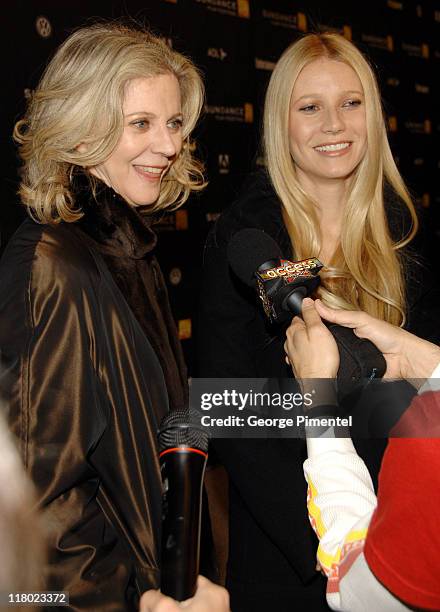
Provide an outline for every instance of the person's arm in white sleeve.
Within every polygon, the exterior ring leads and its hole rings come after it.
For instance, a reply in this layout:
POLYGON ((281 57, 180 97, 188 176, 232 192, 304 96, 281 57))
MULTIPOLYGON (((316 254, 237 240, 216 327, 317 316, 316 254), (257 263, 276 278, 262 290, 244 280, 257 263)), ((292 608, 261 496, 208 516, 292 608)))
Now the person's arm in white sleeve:
MULTIPOLYGON (((304 471, 308 486, 308 497, 307 504, 310 521, 320 540, 317 556, 320 566, 328 577, 327 598, 332 609, 355 612, 374 609, 402 611, 409 609, 389 593, 374 576, 369 569, 362 552, 370 521, 377 502, 370 476, 364 462, 357 454, 350 438, 336 437, 332 428, 320 433, 306 428, 308 457, 304 465, 304 471)), ((297 378, 328 379, 328 384, 321 381, 314 403, 329 406, 336 403, 333 381, 339 366, 336 343, 328 330, 322 323, 312 300, 305 300, 303 307, 303 321, 296 318, 287 332, 286 352, 297 378)), ((403 364, 411 362, 392 355, 387 356, 387 351, 395 347, 377 347, 383 350, 388 364, 390 357, 393 371, 400 369, 399 376, 425 378, 427 368, 440 359, 440 352, 434 344, 427 347, 424 341, 412 343, 412 335, 409 345, 424 351, 426 358, 420 360, 420 370, 406 372, 403 364)), ((395 331, 406 333, 389 325, 390 329, 382 330, 385 338, 395 331)), ((440 364, 430 375, 434 377, 440 375, 440 364)), ((348 313, 355 316, 362 313, 348 313)))

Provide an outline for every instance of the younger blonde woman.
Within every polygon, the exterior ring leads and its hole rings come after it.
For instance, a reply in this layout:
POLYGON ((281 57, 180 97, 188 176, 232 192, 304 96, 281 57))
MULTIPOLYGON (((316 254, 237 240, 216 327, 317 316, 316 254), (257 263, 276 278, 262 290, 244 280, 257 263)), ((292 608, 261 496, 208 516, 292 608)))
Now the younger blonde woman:
MULTIPOLYGON (((285 327, 268 324, 255 292, 242 284, 229 267, 226 254, 231 236, 247 226, 265 231, 278 243, 285 258, 298 260, 316 256, 323 262, 322 283, 316 294, 331 307, 361 310, 399 326, 405 324, 416 334, 432 341, 440 340, 438 323, 440 296, 421 260, 410 257, 418 224, 413 204, 395 164, 388 144, 377 83, 371 67, 355 46, 337 34, 310 34, 297 41, 284 52, 273 72, 266 95, 263 140, 267 170, 252 178, 244 187, 241 197, 221 216, 207 241, 199 339, 199 375, 207 377, 289 377, 292 373, 284 361, 285 327)), ((325 582, 315 568, 316 545, 308 525, 302 464, 307 454, 302 440, 219 440, 214 445, 230 479, 230 540, 227 585, 231 593, 231 608, 236 611, 283 610, 326 610, 325 582)))

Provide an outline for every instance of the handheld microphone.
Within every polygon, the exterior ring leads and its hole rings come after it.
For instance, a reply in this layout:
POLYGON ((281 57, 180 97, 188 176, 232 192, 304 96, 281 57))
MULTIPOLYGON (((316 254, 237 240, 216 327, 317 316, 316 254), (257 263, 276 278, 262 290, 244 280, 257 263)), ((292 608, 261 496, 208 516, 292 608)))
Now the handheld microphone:
POLYGON ((163 487, 161 563, 161 592, 176 600, 182 601, 194 596, 199 567, 200 533, 203 477, 208 455, 208 434, 190 423, 190 412, 186 410, 176 410, 166 415, 162 422, 159 433, 159 455, 163 487))
MULTIPOLYGON (((237 232, 231 239, 227 251, 228 262, 235 275, 244 283, 256 290, 262 302, 265 313, 271 323, 283 323, 293 316, 301 316, 302 301, 316 289, 320 282, 318 274, 323 266, 318 259, 312 258, 296 262, 283 259, 279 246, 268 234, 255 228, 247 228, 237 232)), ((340 355, 340 366, 337 377, 340 389, 343 394, 350 392, 355 384, 362 380, 382 377, 386 370, 386 363, 382 354, 371 341, 357 337, 351 329, 334 324, 326 324, 337 344, 340 355)))
POLYGON ((303 298, 312 294, 321 281, 318 275, 323 266, 319 259, 313 258, 293 262, 282 258, 280 249, 274 240, 263 231, 251 228, 238 231, 232 238, 228 246, 228 261, 235 274, 249 286, 257 290, 267 317, 272 322, 283 322, 293 315, 301 316, 303 298))

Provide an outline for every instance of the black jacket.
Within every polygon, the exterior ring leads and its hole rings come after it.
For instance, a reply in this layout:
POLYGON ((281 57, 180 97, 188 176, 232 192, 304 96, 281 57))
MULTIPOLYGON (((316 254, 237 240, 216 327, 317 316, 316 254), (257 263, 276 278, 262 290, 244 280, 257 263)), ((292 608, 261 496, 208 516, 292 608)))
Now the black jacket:
POLYGON ((49 227, 26 220, 9 243, 0 264, 0 317, 1 391, 7 405, 9 425, 16 436, 25 467, 34 482, 48 538, 47 590, 69 590, 71 610, 117 612, 136 610, 139 592, 159 585, 159 563, 162 491, 156 439, 159 422, 168 410, 168 390, 173 407, 183 406, 186 400, 186 374, 161 272, 152 252, 156 239, 147 222, 109 189, 100 189, 96 203, 82 183, 77 186, 77 201, 87 213, 80 222, 49 227))
MULTIPOLYGON (((305 443, 300 440, 235 440, 219 439, 214 441, 214 447, 230 478, 230 543, 228 567, 228 586, 231 591, 231 601, 233 612, 275 609, 281 612, 285 610, 326 610, 325 595, 325 580, 315 571, 317 542, 310 527, 306 509, 306 485, 302 468, 306 455, 305 443)), ((284 360, 284 328, 269 326, 255 292, 237 279, 229 268, 226 252, 230 237, 242 228, 250 227, 265 230, 279 245, 285 258, 292 256, 291 243, 282 218, 280 203, 264 174, 259 174, 248 180, 241 196, 220 218, 208 238, 205 251, 198 338, 198 375, 202 377, 228 377, 235 378, 272 377, 279 378, 292 376, 284 360)), ((409 330, 435 342, 440 342, 440 292, 421 262, 408 259, 409 330)), ((407 223, 403 208, 393 200, 387 208, 393 235, 405 232, 407 223)), ((371 471, 377 474, 384 445, 366 459, 371 471)))

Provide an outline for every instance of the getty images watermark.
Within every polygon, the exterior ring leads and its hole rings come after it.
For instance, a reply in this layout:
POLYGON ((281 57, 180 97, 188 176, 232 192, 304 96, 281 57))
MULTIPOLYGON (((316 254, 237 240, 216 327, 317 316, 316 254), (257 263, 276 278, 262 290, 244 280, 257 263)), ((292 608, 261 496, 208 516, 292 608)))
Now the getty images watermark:
MULTIPOLYGON (((222 379, 192 378, 190 389, 191 419, 194 425, 205 429, 212 438, 300 438, 327 435, 331 428, 331 434, 339 437, 384 438, 391 436, 407 437, 405 433, 393 433, 418 391, 405 381, 359 381, 345 389, 340 389, 332 380, 314 379, 301 383, 293 379, 222 379)), ((429 436, 422 431, 421 437, 429 436)))
POLYGON ((304 392, 294 379, 202 379, 192 379, 190 391, 191 406, 196 424, 208 430, 212 437, 232 438, 237 437, 259 438, 278 437, 300 438, 305 437, 305 427, 325 427, 346 428, 352 426, 353 419, 351 415, 336 414, 332 408, 331 414, 322 413, 318 415, 314 413, 317 393, 313 387, 304 392))

